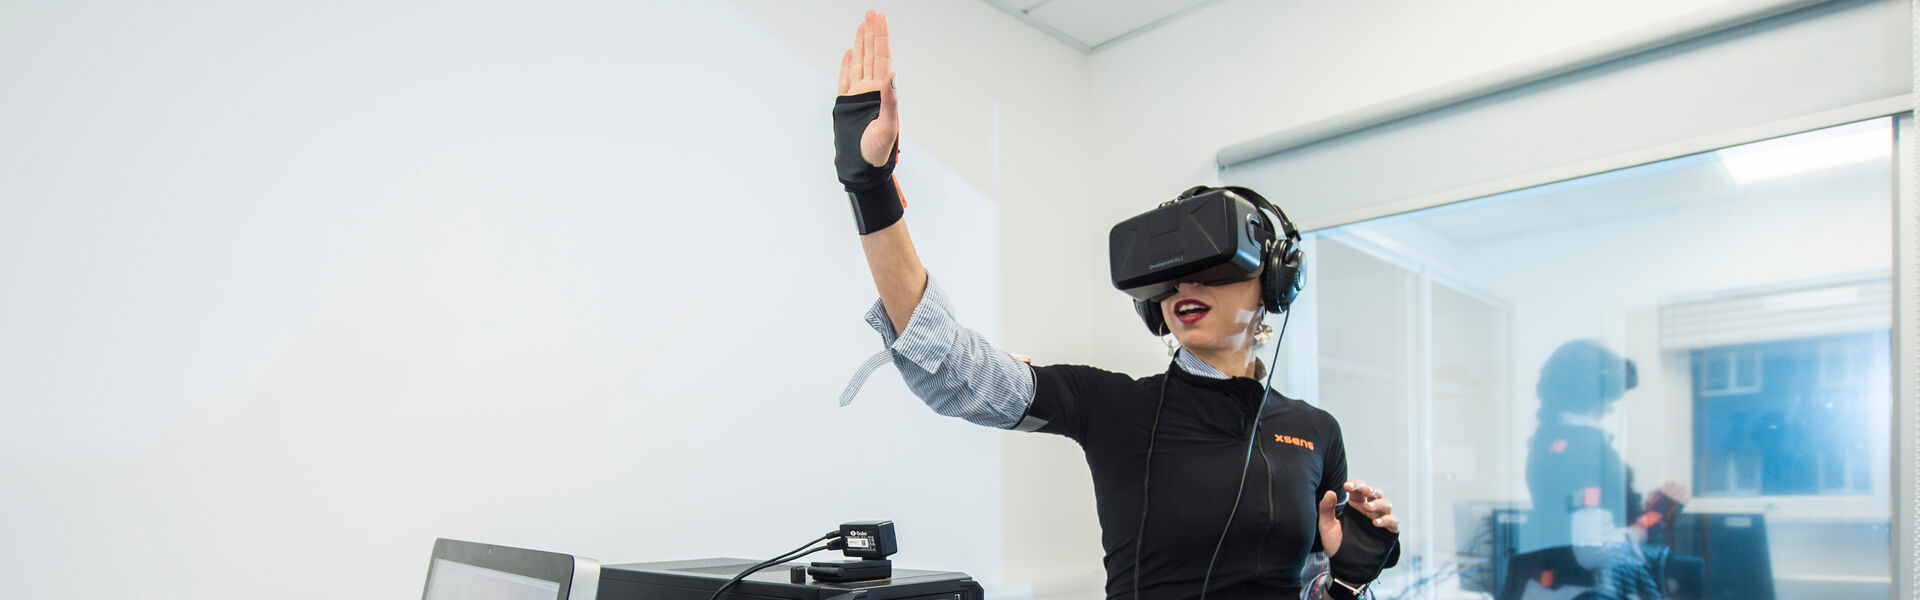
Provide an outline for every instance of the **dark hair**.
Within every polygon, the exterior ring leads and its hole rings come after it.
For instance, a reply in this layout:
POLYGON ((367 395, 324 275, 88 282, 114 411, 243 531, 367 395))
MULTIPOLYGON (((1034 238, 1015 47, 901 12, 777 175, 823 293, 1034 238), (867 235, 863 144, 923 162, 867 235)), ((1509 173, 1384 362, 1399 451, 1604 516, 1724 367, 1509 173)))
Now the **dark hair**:
POLYGON ((1557 348, 1542 367, 1536 391, 1542 403, 1538 415, 1543 424, 1565 413, 1589 413, 1621 398, 1626 391, 1637 386, 1637 370, 1634 363, 1609 350, 1596 340, 1584 339, 1567 342, 1557 348))

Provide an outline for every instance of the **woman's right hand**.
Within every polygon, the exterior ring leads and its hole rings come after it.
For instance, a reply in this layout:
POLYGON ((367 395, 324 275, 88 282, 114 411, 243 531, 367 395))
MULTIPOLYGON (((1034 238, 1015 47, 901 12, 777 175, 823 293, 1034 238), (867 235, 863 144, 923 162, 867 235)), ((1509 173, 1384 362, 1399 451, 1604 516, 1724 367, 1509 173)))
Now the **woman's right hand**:
POLYGON ((899 130, 896 99, 893 84, 894 73, 890 70, 890 54, 887 23, 885 14, 869 10, 857 31, 853 47, 844 53, 838 81, 838 96, 848 96, 877 91, 881 93, 881 105, 878 117, 868 125, 861 138, 861 153, 864 160, 877 167, 888 162, 895 146, 899 130))

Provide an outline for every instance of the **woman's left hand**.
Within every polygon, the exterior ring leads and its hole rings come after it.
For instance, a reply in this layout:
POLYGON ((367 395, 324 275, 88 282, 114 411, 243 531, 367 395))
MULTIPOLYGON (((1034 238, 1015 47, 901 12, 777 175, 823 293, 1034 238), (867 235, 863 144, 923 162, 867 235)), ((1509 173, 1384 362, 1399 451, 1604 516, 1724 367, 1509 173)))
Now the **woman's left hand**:
MULTIPOLYGON (((1345 482, 1344 487, 1348 494, 1348 508, 1359 512, 1370 520, 1374 526, 1386 529, 1397 534, 1400 523, 1398 517, 1392 514, 1393 503, 1379 488, 1371 486, 1360 480, 1345 482)), ((1329 557, 1337 553, 1342 539, 1342 524, 1335 514, 1337 499, 1335 492, 1328 491, 1319 502, 1318 528, 1323 548, 1329 557)))

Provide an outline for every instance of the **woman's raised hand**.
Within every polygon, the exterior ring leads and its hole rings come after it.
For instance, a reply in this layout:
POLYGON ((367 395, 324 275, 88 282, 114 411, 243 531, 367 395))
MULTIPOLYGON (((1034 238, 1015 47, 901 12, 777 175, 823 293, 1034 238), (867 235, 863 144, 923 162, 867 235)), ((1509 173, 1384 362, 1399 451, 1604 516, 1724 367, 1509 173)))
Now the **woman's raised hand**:
POLYGON ((881 95, 881 105, 878 117, 867 128, 861 138, 861 155, 870 165, 879 166, 887 163, 895 146, 899 130, 896 99, 891 68, 887 21, 883 13, 869 10, 855 36, 853 47, 844 53, 838 81, 838 95, 847 96, 879 91, 881 95))

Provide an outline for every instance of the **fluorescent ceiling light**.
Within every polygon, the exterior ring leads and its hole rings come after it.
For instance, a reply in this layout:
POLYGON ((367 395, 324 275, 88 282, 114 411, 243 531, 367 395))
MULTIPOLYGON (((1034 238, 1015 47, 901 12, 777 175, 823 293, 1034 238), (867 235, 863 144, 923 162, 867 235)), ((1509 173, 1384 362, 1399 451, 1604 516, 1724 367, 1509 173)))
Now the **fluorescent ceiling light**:
POLYGON ((1723 149, 1715 152, 1727 173, 1736 183, 1745 184, 1784 178, 1891 156, 1894 147, 1890 130, 1884 119, 1843 126, 1723 149))

